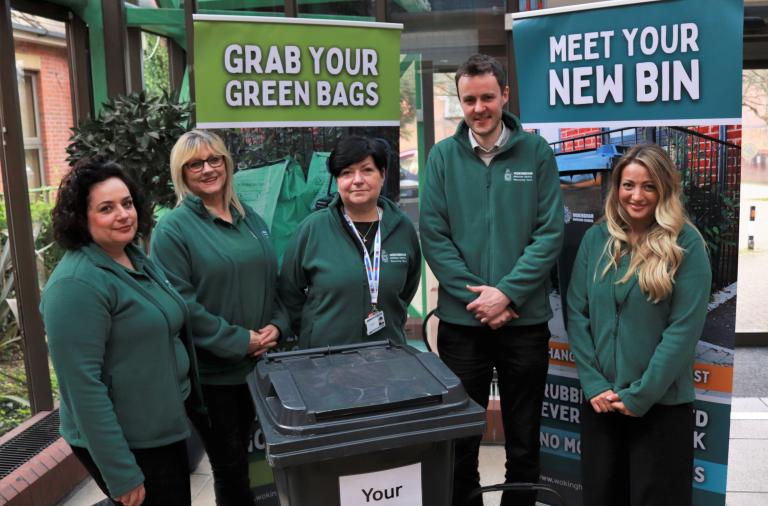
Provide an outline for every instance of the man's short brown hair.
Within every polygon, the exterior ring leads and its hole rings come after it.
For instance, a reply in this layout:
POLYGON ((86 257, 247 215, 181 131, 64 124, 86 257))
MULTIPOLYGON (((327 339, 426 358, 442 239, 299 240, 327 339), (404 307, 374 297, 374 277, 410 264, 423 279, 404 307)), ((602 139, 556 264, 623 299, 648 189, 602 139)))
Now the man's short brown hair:
POLYGON ((502 93, 507 85, 507 80, 506 73, 500 63, 493 57, 483 54, 475 54, 470 57, 458 67, 455 76, 456 89, 458 95, 458 85, 459 81, 462 76, 476 76, 489 73, 493 74, 497 81, 502 93))

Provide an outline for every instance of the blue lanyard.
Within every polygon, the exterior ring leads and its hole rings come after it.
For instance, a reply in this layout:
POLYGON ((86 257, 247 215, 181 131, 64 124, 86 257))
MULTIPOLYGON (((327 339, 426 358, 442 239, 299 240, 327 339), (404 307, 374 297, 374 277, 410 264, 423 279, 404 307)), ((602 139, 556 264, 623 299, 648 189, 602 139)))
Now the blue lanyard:
POLYGON ((379 223, 374 239, 373 252, 373 257, 368 252, 364 240, 355 226, 353 222, 346 212, 343 213, 345 219, 360 243, 363 251, 363 260, 366 272, 372 306, 375 310, 378 299, 380 274, 381 244, 381 225, 382 210, 377 208, 379 223))

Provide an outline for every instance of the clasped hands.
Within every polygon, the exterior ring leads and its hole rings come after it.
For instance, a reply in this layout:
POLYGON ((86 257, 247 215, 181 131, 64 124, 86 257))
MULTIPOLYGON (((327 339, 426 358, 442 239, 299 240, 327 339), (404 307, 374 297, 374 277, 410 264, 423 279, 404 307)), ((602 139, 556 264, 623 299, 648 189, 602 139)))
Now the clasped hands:
POLYGON ((495 331, 510 321, 520 317, 517 313, 509 307, 511 300, 502 292, 496 288, 485 285, 473 286, 467 285, 467 289, 473 293, 479 294, 477 298, 466 306, 466 309, 474 314, 475 318, 495 331))
POLYGON ((594 397, 590 400, 593 410, 597 413, 605 413, 614 411, 627 416, 636 417, 637 415, 627 408, 618 395, 609 389, 594 397))
POLYGON ((269 324, 258 330, 250 330, 250 339, 248 347, 248 354, 253 357, 258 357, 270 349, 276 347, 280 333, 279 329, 273 324, 269 324))

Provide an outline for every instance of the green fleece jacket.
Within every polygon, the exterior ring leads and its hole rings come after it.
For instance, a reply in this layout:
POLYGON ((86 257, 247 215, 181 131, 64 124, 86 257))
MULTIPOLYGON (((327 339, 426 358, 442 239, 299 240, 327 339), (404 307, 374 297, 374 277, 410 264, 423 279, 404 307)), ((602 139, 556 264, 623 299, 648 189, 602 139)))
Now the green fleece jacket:
POLYGON ((510 130, 510 138, 488 166, 474 153, 469 141, 467 125, 463 120, 454 135, 436 144, 429 154, 421 196, 420 232, 425 258, 439 282, 437 314, 442 321, 467 326, 482 325, 465 307, 478 296, 467 290, 466 285, 486 285, 496 287, 508 297, 520 317, 507 325, 531 325, 548 321, 552 314, 548 298, 547 287, 551 269, 561 249, 564 224, 558 173, 553 153, 543 138, 523 131, 516 117, 504 112, 503 121, 510 130))
POLYGON ((181 204, 163 217, 153 232, 151 246, 151 256, 164 270, 170 281, 187 302, 190 313, 190 329, 197 351, 202 384, 223 385, 242 384, 256 362, 246 354, 250 339, 249 330, 257 330, 271 323, 278 327, 284 336, 290 325, 276 295, 277 259, 269 237, 268 227, 253 209, 245 206, 246 214, 244 218, 232 207, 232 224, 210 214, 197 196, 188 196, 181 204))
POLYGON ((382 197, 377 204, 383 209, 381 222, 382 250, 378 307, 385 314, 385 328, 369 336, 366 333, 364 321, 371 308, 371 301, 362 254, 362 247, 351 233, 341 213, 341 201, 337 195, 328 207, 309 216, 300 224, 288 244, 283 261, 279 283, 280 297, 288 310, 301 348, 307 348, 388 339, 401 343, 405 342, 404 330, 408 305, 415 293, 420 279, 421 257, 416 232, 408 217, 392 202, 382 197))
POLYGON ((41 305, 51 358, 56 372, 61 396, 60 415, 62 436, 70 444, 88 449, 101 473, 112 496, 116 497, 134 488, 145 480, 130 449, 159 447, 185 439, 189 433, 180 381, 185 384, 188 370, 195 376, 194 350, 191 340, 179 348, 179 332, 186 316, 186 304, 168 282, 161 269, 151 263, 137 247, 129 245, 127 250, 136 270, 132 271, 116 263, 94 242, 75 251, 68 251, 53 272, 42 295, 41 305))
POLYGON ((604 222, 590 228, 584 236, 575 261, 568 290, 568 339, 575 358, 580 381, 586 397, 590 399, 611 388, 634 414, 642 417, 654 404, 673 405, 694 401, 693 366, 696 346, 705 322, 711 282, 711 268, 703 239, 693 226, 686 224, 678 237, 678 245, 685 250, 684 258, 676 274, 672 294, 654 305, 641 291, 636 275, 623 286, 615 283, 625 275, 630 260, 625 254, 619 267, 602 276, 605 260, 601 253, 610 236, 604 222))

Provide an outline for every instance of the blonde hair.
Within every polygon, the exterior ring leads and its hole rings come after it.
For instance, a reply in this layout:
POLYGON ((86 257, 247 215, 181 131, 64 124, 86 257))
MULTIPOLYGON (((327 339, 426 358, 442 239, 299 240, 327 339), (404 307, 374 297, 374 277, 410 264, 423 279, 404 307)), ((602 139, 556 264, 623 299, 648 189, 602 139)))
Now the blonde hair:
POLYGON ((206 148, 214 154, 222 155, 225 161, 226 177, 224 192, 224 203, 232 206, 244 217, 245 211, 234 190, 233 182, 234 166, 232 158, 222 139, 216 134, 203 130, 192 130, 183 134, 177 141, 171 151, 170 160, 171 176, 177 200, 176 206, 180 205, 184 198, 192 193, 185 181, 183 165, 194 158, 201 149, 206 148))
POLYGON ((630 263, 627 272, 617 283, 627 283, 636 273, 641 291, 648 296, 649 301, 656 303, 670 295, 673 289, 675 274, 683 259, 684 250, 676 242, 685 224, 689 222, 682 204, 680 176, 676 167, 666 152, 656 144, 633 146, 620 160, 612 173, 611 184, 605 205, 605 218, 610 236, 602 254, 608 259, 601 275, 605 276, 611 269, 616 269, 622 256, 630 254, 630 263), (631 229, 629 216, 618 201, 623 169, 631 164, 638 164, 646 169, 656 188, 658 199, 652 223, 633 246, 630 241, 629 234, 631 229))

